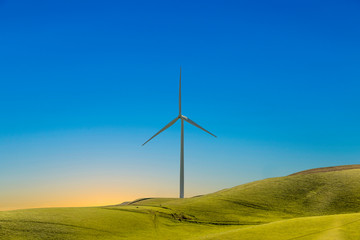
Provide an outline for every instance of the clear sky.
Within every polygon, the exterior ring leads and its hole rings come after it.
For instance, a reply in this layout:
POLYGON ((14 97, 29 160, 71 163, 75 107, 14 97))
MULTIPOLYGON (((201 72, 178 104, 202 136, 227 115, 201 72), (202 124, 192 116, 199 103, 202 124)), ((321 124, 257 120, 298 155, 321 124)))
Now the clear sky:
POLYGON ((259 179, 285 175, 305 169, 335 165, 360 163, 360 95, 360 2, 356 0, 343 1, 289 0, 259 1, 79 1, 0 0, 0 210, 33 207, 64 206, 81 206, 113 204, 142 197, 177 197, 179 189, 179 163, 180 123, 174 126, 143 147, 144 142, 178 114, 178 89, 179 67, 182 66, 183 92, 183 113, 219 137, 216 139, 189 124, 185 125, 185 196, 192 196, 211 192, 259 179))

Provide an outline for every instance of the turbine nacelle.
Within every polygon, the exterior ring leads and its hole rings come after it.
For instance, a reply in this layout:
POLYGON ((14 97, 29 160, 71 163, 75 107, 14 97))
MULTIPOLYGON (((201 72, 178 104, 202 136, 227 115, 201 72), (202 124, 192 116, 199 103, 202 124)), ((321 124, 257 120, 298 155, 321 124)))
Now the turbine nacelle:
POLYGON ((168 128, 172 126, 174 124, 180 119, 181 119, 189 123, 215 137, 217 137, 217 136, 208 131, 193 121, 187 117, 183 115, 180 115, 171 121, 159 131, 149 139, 143 144, 142 145, 142 146, 149 142, 151 140, 159 134, 164 131, 168 128))

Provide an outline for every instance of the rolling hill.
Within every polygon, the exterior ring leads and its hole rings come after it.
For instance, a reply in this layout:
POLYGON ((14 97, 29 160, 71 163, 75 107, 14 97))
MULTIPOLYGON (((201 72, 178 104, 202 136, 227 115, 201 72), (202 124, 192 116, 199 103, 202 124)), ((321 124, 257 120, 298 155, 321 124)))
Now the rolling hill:
POLYGON ((31 209, 0 212, 0 239, 178 239, 332 239, 360 239, 360 181, 360 165, 350 165, 308 170, 283 177, 271 178, 253 182, 201 196, 183 199, 167 198, 146 198, 120 205, 102 207, 31 209))

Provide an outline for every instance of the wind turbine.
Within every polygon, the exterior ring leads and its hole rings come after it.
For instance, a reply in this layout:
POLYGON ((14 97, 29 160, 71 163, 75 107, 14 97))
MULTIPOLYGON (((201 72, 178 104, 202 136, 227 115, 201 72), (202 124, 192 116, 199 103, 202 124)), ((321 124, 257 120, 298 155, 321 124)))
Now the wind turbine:
POLYGON ((179 115, 174 119, 170 122, 153 136, 142 145, 143 146, 159 134, 171 126, 180 119, 181 121, 181 137, 180 156, 180 198, 184 198, 184 121, 185 121, 197 127, 215 137, 217 137, 215 135, 206 130, 196 123, 185 116, 181 114, 181 68, 180 66, 180 70, 179 91, 179 115))

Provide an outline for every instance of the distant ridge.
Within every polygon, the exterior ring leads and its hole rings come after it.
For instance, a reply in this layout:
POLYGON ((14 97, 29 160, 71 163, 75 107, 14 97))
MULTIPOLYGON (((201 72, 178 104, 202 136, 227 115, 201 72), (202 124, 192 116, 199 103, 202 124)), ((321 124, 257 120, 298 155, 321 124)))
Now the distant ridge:
POLYGON ((345 170, 356 169, 360 169, 360 164, 356 164, 352 165, 345 165, 329 167, 317 168, 306 170, 291 174, 288 176, 300 175, 305 174, 309 174, 325 172, 340 171, 345 170))

